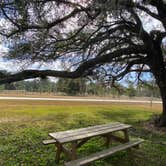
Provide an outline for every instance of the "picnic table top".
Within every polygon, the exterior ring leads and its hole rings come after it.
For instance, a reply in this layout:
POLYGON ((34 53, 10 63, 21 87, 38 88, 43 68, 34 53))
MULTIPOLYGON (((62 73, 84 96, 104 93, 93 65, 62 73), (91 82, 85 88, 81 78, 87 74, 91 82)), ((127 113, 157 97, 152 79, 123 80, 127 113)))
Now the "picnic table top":
POLYGON ((50 133, 49 134, 50 136, 58 142, 61 143, 66 143, 75 141, 84 139, 89 138, 96 136, 98 136, 106 134, 113 132, 127 129, 131 127, 131 125, 123 124, 124 123, 114 122, 116 123, 112 123, 101 125, 92 126, 84 128, 77 129, 65 131, 50 133))

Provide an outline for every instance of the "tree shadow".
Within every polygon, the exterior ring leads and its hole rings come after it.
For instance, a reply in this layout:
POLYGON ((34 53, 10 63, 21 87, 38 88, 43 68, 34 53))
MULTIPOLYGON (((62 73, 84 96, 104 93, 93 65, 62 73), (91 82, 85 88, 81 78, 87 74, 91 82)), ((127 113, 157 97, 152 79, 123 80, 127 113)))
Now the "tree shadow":
POLYGON ((139 111, 133 110, 126 110, 128 109, 124 110, 125 109, 116 111, 106 110, 101 110, 97 111, 98 116, 99 116, 107 121, 116 121, 126 123, 132 124, 137 123, 141 120, 147 120, 150 116, 151 118, 151 114, 150 114, 146 112, 139 111), (144 115, 145 113, 145 117, 144 115))

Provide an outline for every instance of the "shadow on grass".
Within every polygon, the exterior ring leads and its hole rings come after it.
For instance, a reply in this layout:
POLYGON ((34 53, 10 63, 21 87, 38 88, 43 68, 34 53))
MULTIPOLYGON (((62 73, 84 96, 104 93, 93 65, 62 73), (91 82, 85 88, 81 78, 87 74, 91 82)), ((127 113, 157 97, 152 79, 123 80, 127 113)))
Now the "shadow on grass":
POLYGON ((104 119, 108 121, 118 121, 120 122, 132 124, 142 121, 148 120, 153 114, 152 112, 144 111, 140 110, 122 109, 120 110, 116 110, 118 111, 114 110, 113 111, 111 110, 101 110, 97 111, 98 116, 99 116, 104 119))

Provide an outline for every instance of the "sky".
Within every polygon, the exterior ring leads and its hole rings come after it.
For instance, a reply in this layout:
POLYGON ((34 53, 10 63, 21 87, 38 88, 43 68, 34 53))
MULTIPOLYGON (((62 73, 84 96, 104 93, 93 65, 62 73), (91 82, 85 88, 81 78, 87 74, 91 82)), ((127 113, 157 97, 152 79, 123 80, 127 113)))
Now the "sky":
MULTIPOLYGON (((0 41, 0 70, 7 70, 11 72, 16 72, 18 70, 22 70, 24 65, 24 68, 33 69, 41 69, 43 70, 48 69, 52 69, 57 70, 61 68, 60 66, 61 66, 59 62, 54 63, 43 63, 41 66, 39 63, 35 63, 32 65, 28 65, 20 64, 19 62, 15 61, 4 60, 3 57, 8 51, 8 49, 3 42, 2 38, 0 41)), ((143 15, 140 15, 141 19, 142 19, 144 28, 149 32, 154 29, 159 30, 163 29, 161 23, 157 20, 156 20, 151 17, 146 17, 146 21, 143 17, 143 15)), ((0 27, 3 23, 4 25, 4 19, 0 19, 0 27)), ((166 37, 164 41, 166 44, 166 37)))

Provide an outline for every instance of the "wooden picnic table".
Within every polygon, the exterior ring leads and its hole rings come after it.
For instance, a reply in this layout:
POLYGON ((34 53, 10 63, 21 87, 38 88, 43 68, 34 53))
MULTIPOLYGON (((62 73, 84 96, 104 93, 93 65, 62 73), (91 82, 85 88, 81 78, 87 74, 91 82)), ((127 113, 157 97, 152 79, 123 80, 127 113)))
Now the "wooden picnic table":
POLYGON ((47 140, 46 139, 45 144, 53 143, 56 145, 57 149, 56 153, 56 157, 57 163, 60 159, 61 152, 62 153, 63 153, 67 156, 70 161, 65 165, 70 166, 84 165, 98 159, 103 158, 107 156, 112 154, 114 152, 122 150, 129 148, 133 146, 136 146, 142 142, 143 141, 130 141, 129 138, 128 129, 131 128, 131 125, 123 124, 124 123, 115 122, 117 123, 113 123, 101 125, 92 126, 84 128, 65 131, 60 132, 50 133, 48 134, 54 139, 52 140, 47 140), (77 148, 78 148, 84 144, 90 139, 95 137, 104 137, 106 146, 108 147, 112 140, 115 140, 119 142, 124 143, 123 144, 114 148, 105 150, 106 151, 99 152, 90 156, 81 159, 77 159, 77 148), (119 131, 123 132, 123 138, 114 134, 114 133, 119 131), (71 146, 66 148, 66 144, 71 144, 71 146))

